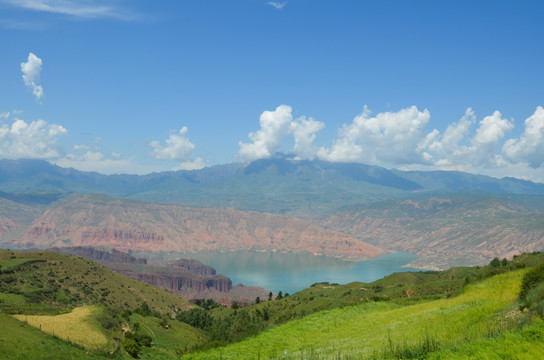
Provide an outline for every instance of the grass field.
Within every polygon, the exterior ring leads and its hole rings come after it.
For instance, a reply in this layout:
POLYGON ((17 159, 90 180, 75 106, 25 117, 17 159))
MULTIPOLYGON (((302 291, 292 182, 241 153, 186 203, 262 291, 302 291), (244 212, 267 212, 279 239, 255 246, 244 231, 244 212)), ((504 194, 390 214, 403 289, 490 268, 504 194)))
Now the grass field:
POLYGON ((253 359, 257 358, 308 359, 350 358, 357 359, 397 357, 403 353, 415 353, 427 349, 432 351, 449 348, 469 342, 484 340, 507 331, 514 326, 515 320, 519 315, 514 305, 518 296, 523 270, 499 275, 468 286, 461 295, 453 298, 422 302, 414 305, 404 306, 388 302, 374 302, 321 312, 288 323, 268 330, 258 335, 225 347, 188 355, 186 359, 253 359))
POLYGON ((13 317, 30 325, 48 334, 52 335, 69 342, 75 343, 89 350, 98 351, 114 350, 116 344, 112 343, 101 329, 96 317, 101 313, 102 309, 97 306, 83 306, 73 309, 70 313, 52 316, 48 315, 13 315, 13 317))
POLYGON ((90 353, 78 346, 71 345, 60 339, 44 333, 33 327, 10 316, 0 313, 0 359, 5 360, 27 360, 31 359, 54 360, 69 360, 76 359, 80 360, 105 359, 105 357, 98 354, 90 353))

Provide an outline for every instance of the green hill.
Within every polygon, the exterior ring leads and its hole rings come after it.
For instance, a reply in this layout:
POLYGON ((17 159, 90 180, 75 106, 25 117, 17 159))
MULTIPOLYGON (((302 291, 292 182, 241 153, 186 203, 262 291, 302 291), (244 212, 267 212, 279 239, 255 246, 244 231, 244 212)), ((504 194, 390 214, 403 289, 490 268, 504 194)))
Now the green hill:
POLYGON ((188 359, 244 359, 267 358, 308 359, 331 359, 414 358, 438 351, 491 338, 515 329, 517 320, 523 316, 516 306, 520 285, 525 269, 494 276, 474 284, 468 285, 461 295, 451 298, 419 302, 407 305, 384 301, 364 303, 343 308, 324 311, 272 328, 260 334, 229 346, 187 356, 188 359))
POLYGON ((295 294, 258 301, 253 305, 243 308, 225 308, 208 301, 190 309, 186 302, 161 290, 127 279, 85 259, 47 252, 23 253, 1 250, 0 255, 0 324, 5 331, 0 332, 0 358, 12 359, 25 358, 47 359, 52 358, 111 358, 126 359, 136 356, 143 359, 251 359, 260 358, 313 359, 452 358, 529 358, 543 349, 544 322, 540 318, 544 312, 544 253, 523 254, 510 261, 495 259, 486 267, 454 268, 440 272, 397 273, 371 283, 353 283, 345 285, 320 283, 295 294), (18 320, 6 314, 16 314, 18 320))
POLYGON ((191 307, 187 301, 164 290, 129 279, 107 268, 89 260, 77 257, 45 251, 37 252, 15 252, 8 250, 0 250, 0 292, 3 300, 0 304, 0 309, 7 313, 20 312, 30 313, 41 312, 62 312, 65 308, 79 305, 100 304, 120 311, 136 309, 145 302, 154 311, 164 314, 171 313, 191 307))

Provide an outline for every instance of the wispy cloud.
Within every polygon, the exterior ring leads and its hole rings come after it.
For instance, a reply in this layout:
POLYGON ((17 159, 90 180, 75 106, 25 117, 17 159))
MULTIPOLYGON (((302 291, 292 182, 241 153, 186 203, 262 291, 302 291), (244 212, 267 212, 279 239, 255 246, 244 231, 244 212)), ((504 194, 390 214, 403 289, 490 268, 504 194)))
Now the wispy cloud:
POLYGON ((107 17, 128 20, 134 19, 135 15, 131 14, 127 11, 110 5, 112 3, 104 0, 95 1, 85 0, 0 0, 0 3, 4 3, 15 7, 39 12, 43 12, 59 14, 82 18, 102 18, 107 17))
POLYGON ((270 1, 271 2, 267 2, 267 4, 277 9, 281 9, 285 7, 287 5, 287 1, 282 2, 270 1))

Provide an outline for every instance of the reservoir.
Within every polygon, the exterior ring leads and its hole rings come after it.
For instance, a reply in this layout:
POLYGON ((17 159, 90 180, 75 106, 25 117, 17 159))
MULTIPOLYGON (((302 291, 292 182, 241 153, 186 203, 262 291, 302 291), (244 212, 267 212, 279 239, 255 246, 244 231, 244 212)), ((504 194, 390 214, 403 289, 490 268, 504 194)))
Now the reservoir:
POLYGON ((279 291, 292 294, 305 288, 310 287, 313 283, 322 282, 345 284, 356 281, 363 282, 371 282, 396 272, 421 271, 418 269, 402 267, 416 259, 416 255, 405 253, 394 253, 363 261, 347 261, 325 256, 316 256, 309 254, 240 251, 238 252, 216 252, 185 254, 184 257, 193 258, 213 267, 220 273, 231 278, 233 285, 241 283, 246 286, 259 286, 277 293, 279 291))

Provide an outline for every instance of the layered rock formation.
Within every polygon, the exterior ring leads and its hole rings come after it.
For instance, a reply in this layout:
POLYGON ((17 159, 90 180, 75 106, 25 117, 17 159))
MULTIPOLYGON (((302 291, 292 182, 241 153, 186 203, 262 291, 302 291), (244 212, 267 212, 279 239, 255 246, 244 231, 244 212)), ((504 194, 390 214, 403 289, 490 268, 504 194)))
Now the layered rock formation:
POLYGON ((170 252, 193 253, 207 251, 231 251, 244 250, 312 253, 360 260, 377 256, 385 252, 379 248, 366 243, 352 236, 337 231, 325 229, 309 221, 277 215, 254 212, 247 212, 224 208, 203 208, 138 202, 115 199, 100 195, 89 195, 47 209, 24 233, 25 234, 12 243, 19 246, 38 247, 86 246, 115 248, 121 251, 170 252))
POLYGON ((113 249, 109 251, 86 247, 49 248, 54 251, 82 257, 95 261, 129 278, 165 289, 189 300, 210 298, 222 304, 229 305, 234 301, 241 303, 250 303, 257 297, 265 298, 269 291, 259 287, 246 287, 242 285, 233 286, 231 280, 227 277, 216 273, 214 268, 193 259, 178 259, 163 266, 147 264, 147 259, 136 258, 128 254, 113 249))

